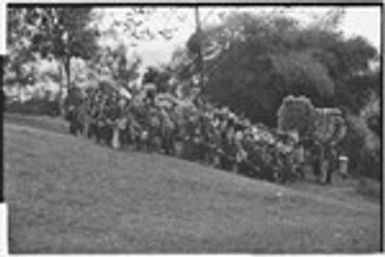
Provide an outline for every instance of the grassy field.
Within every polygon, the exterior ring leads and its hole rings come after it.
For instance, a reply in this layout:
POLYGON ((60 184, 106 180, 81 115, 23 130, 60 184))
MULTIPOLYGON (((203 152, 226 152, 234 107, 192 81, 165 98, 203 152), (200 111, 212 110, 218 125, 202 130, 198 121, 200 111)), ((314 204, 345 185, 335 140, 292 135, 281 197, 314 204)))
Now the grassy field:
POLYGON ((305 183, 292 185, 288 187, 249 179, 189 162, 159 155, 133 152, 118 152, 82 139, 66 135, 64 122, 49 118, 39 118, 5 115, 4 140, 5 196, 9 205, 10 221, 10 253, 310 253, 341 252, 350 253, 374 252, 380 250, 380 202, 368 200, 355 192, 350 184, 328 186, 324 187, 305 183))

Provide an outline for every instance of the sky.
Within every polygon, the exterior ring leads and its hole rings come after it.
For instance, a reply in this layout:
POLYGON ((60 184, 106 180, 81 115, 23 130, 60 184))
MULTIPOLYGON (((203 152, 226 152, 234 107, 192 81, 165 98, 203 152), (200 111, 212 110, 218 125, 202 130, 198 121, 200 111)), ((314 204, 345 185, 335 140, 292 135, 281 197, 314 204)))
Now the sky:
MULTIPOLYGON (((172 53, 178 46, 183 46, 191 34, 195 31, 194 9, 186 7, 173 8, 175 9, 163 8, 156 15, 150 16, 147 20, 143 20, 151 29, 156 30, 164 27, 175 28, 177 29, 172 40, 165 40, 159 39, 147 42, 135 42, 135 46, 130 48, 128 55, 135 55, 140 56, 145 66, 152 65, 158 65, 169 61, 172 53), (185 18, 183 20, 177 19, 181 17, 185 18)), ((379 7, 361 6, 353 6, 351 7, 345 7, 345 14, 339 27, 342 31, 345 37, 359 36, 363 37, 380 51, 381 32, 381 12, 379 7)), ((241 7, 242 10, 257 12, 267 12, 283 10, 287 14, 299 20, 304 24, 308 24, 313 21, 315 17, 322 17, 334 7, 293 7, 289 8, 276 6, 274 7, 241 7)), ((101 12, 103 15, 102 21, 99 25, 103 29, 107 29, 115 20, 125 20, 125 13, 131 8, 104 8, 101 12)), ((232 7, 200 7, 200 17, 202 21, 203 27, 218 21, 218 13, 225 11, 230 11, 235 9, 232 7)), ((119 41, 123 41, 128 45, 132 45, 133 41, 122 32, 120 40, 112 39, 104 43, 114 45, 119 41)))
POLYGON ((346 16, 341 27, 342 30, 349 35, 359 35, 364 37, 378 49, 380 49, 381 37, 381 13, 380 8, 366 7, 352 7, 347 10, 346 16))

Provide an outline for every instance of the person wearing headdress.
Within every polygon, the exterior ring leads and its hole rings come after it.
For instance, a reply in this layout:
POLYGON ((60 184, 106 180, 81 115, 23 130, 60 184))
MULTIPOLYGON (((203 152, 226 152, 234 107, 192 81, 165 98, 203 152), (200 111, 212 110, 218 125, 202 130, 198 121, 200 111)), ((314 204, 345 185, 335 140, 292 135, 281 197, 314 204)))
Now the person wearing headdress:
POLYGON ((68 91, 68 94, 64 102, 65 112, 65 118, 69 123, 69 132, 74 135, 77 135, 82 129, 82 124, 81 120, 79 120, 78 110, 79 106, 83 103, 83 99, 79 89, 75 87, 71 87, 68 91))
POLYGON ((239 122, 235 124, 234 144, 236 153, 235 159, 236 163, 235 162, 236 168, 236 172, 239 173, 243 172, 244 174, 246 171, 246 162, 248 155, 244 147, 244 137, 245 137, 244 133, 244 129, 243 125, 239 122))
POLYGON ((116 102, 112 111, 112 115, 111 120, 112 120, 112 124, 111 124, 113 132, 112 139, 112 144, 111 144, 113 148, 121 148, 121 146, 125 144, 123 135, 126 128, 127 123, 127 119, 125 111, 126 105, 127 104, 126 99, 119 95, 117 95, 114 100, 116 101, 116 102))
POLYGON ((222 130, 222 134, 221 149, 223 153, 221 157, 221 164, 224 169, 228 170, 235 171, 235 166, 236 148, 234 142, 235 131, 234 126, 234 118, 229 114, 225 120, 223 121, 222 130))
POLYGON ((170 115, 165 106, 163 106, 160 111, 161 127, 162 147, 165 153, 170 155, 174 153, 175 149, 174 148, 175 144, 173 135, 175 132, 175 126, 173 121, 170 115))

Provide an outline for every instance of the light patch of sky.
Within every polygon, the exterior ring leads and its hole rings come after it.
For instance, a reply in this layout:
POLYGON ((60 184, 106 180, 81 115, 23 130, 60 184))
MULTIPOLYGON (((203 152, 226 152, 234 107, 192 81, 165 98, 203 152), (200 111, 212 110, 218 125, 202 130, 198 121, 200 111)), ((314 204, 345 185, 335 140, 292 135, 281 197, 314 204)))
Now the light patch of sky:
MULTIPOLYGON (((131 46, 127 55, 137 55, 143 60, 143 66, 156 66, 166 63, 170 60, 172 54, 177 47, 182 47, 186 42, 195 29, 194 8, 167 8, 163 7, 157 9, 154 14, 142 19, 149 28, 154 31, 159 31, 166 27, 177 29, 172 39, 168 40, 158 37, 154 40, 141 42, 141 41, 134 40, 122 31, 118 33, 117 38, 106 37, 103 42, 108 45, 115 45, 121 42, 127 45, 131 46)), ((361 36, 365 38, 380 51, 380 31, 381 15, 379 7, 345 7, 345 15, 339 27, 346 37, 361 36)), ((285 7, 275 6, 273 7, 203 7, 199 9, 203 27, 220 21, 220 13, 224 13, 232 11, 237 11, 277 13, 282 12, 297 19, 304 24, 308 24, 322 17, 334 7, 285 7)), ((126 13, 130 11, 130 8, 104 8, 99 10, 103 13, 103 18, 98 26, 103 30, 110 28, 114 21, 124 21, 126 18, 126 13)))
MULTIPOLYGON (((360 36, 364 38, 375 47, 379 52, 381 49, 381 11, 380 7, 365 7, 354 6, 350 7, 344 7, 345 14, 338 28, 342 31, 345 37, 348 38, 356 36, 360 36)), ((318 19, 323 17, 327 12, 334 9, 329 7, 308 7, 304 8, 293 8, 292 10, 288 9, 288 14, 298 19, 305 24, 311 23, 314 19, 318 19)))
MULTIPOLYGON (((120 27, 115 27, 118 33, 113 35, 109 34, 102 39, 102 45, 106 45, 111 47, 115 47, 119 44, 122 43, 128 46, 128 56, 139 56, 143 62, 143 66, 156 66, 169 61, 174 50, 185 43, 194 30, 193 17, 193 9, 189 8, 179 8, 175 9, 167 8, 159 8, 154 14, 147 17, 142 17, 136 14, 135 19, 139 19, 143 21, 146 27, 148 27, 151 31, 156 32, 160 31, 165 28, 176 28, 178 29, 171 40, 167 40, 158 35, 152 40, 137 40, 131 37, 120 27), (184 21, 180 21, 177 17, 184 17, 184 21)), ((104 8, 101 10, 103 14, 102 21, 99 26, 100 31, 106 31, 112 26, 115 21, 120 21, 124 22, 126 18, 126 14, 130 12, 130 8, 104 8)))
POLYGON ((362 36, 366 39, 379 50, 381 49, 381 11, 379 7, 350 7, 346 13, 345 19, 343 20, 341 28, 346 34, 348 36, 353 36, 357 35, 362 36))

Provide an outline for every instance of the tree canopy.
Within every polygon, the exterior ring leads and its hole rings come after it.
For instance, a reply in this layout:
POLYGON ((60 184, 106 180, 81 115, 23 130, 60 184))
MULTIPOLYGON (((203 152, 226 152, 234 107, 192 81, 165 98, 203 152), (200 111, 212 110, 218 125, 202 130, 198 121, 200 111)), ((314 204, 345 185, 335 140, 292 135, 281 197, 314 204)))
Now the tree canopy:
POLYGON ((275 114, 284 97, 290 94, 297 95, 303 95, 309 97, 316 106, 324 106, 333 107, 341 104, 338 100, 345 97, 350 98, 354 93, 350 93, 349 82, 353 77, 369 73, 369 61, 374 60, 378 55, 376 49, 361 37, 347 39, 334 28, 343 12, 329 13, 330 19, 326 19, 324 23, 306 27, 301 26, 295 19, 280 15, 271 16, 237 12, 227 16, 222 23, 205 29, 200 35, 194 34, 186 44, 192 58, 197 54, 195 45, 199 36, 203 45, 205 60, 206 85, 205 92, 212 101, 229 106, 235 111, 244 113, 253 120, 265 123, 271 126, 276 124, 275 114))

